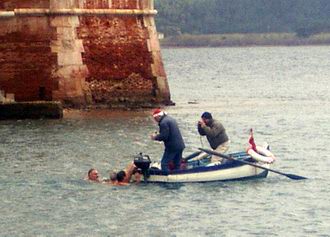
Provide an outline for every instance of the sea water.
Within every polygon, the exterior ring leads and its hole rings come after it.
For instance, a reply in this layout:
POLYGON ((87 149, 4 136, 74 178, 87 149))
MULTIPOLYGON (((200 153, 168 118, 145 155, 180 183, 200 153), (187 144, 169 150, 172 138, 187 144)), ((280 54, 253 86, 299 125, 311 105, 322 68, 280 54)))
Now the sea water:
POLYGON ((162 53, 172 96, 176 106, 166 108, 168 114, 175 118, 178 122, 186 144, 185 156, 200 147, 209 148, 206 139, 199 136, 196 127, 197 122, 204 111, 208 111, 224 125, 231 141, 230 152, 246 150, 249 129, 254 128, 256 144, 268 142, 277 159, 272 168, 283 172, 305 176, 310 179, 297 181, 272 173, 265 179, 235 182, 196 183, 192 184, 170 185, 145 184, 116 187, 83 181, 90 167, 96 167, 103 177, 108 177, 109 171, 123 169, 140 152, 150 155, 153 161, 159 161, 163 151, 163 145, 150 140, 149 136, 158 129, 152 119, 150 110, 115 113, 107 111, 68 111, 63 120, 34 120, 0 121, 0 236, 330 236, 330 197, 329 192, 330 142, 330 46, 302 47, 200 48, 164 49, 162 53))

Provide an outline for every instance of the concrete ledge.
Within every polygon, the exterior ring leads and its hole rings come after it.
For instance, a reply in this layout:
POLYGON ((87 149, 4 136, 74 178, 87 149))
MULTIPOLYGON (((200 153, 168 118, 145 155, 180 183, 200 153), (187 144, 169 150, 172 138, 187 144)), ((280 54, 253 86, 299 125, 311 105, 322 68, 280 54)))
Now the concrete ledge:
POLYGON ((15 17, 15 12, 13 11, 0 11, 0 18, 10 18, 15 17))
POLYGON ((76 8, 74 9, 51 9, 53 10, 47 9, 14 9, 14 11, 0 11, 0 18, 5 18, 19 16, 80 16, 89 15, 91 16, 104 15, 156 15, 158 10, 151 10, 145 9, 147 10, 133 9, 80 9, 76 8))
POLYGON ((59 102, 37 101, 33 102, 20 102, 4 103, 0 103, 0 120, 19 119, 38 119, 42 118, 49 119, 59 119, 63 117, 63 111, 62 104, 59 102))

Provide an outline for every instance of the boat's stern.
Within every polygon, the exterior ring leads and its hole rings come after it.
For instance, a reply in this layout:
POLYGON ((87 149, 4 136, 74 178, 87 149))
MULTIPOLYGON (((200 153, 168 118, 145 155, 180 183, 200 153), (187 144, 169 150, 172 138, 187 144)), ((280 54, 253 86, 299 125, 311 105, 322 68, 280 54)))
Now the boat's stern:
POLYGON ((134 164, 137 168, 141 170, 142 173, 145 180, 149 175, 149 170, 151 162, 150 157, 148 155, 144 155, 141 153, 138 154, 138 155, 134 157, 134 164))

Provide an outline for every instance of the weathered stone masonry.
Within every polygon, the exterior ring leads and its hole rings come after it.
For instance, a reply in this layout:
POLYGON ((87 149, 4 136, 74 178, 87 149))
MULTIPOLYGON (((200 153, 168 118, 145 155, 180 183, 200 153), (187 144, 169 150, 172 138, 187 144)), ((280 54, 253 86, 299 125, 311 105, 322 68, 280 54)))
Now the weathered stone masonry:
POLYGON ((87 103, 101 103, 113 106, 124 105, 132 106, 170 103, 170 95, 166 76, 162 62, 159 43, 154 20, 153 0, 1 0, 0 5, 0 90, 15 94, 16 101, 53 100, 59 100, 68 105, 83 105, 87 103))

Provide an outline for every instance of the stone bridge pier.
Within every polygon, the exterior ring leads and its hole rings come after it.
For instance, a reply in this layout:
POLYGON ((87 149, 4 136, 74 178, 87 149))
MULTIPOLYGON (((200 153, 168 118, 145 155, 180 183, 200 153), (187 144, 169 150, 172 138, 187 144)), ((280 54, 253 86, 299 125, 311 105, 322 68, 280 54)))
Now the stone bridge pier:
POLYGON ((128 107, 151 106, 158 104, 171 104, 170 95, 167 79, 161 56, 160 48, 154 18, 157 12, 154 8, 153 0, 1 0, 0 5, 0 89, 6 94, 14 95, 16 101, 35 101, 40 100, 61 101, 67 106, 83 106, 89 104, 104 104, 110 107, 128 107))

